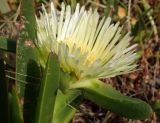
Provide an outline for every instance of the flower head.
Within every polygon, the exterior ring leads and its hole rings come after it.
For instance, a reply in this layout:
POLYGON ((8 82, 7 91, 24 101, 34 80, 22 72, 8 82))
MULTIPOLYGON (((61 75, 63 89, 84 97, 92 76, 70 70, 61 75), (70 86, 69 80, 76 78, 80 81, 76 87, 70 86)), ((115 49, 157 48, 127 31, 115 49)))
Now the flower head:
POLYGON ((135 69, 136 66, 135 61, 137 58, 135 51, 136 44, 129 47, 131 38, 128 32, 124 37, 122 34, 122 27, 119 27, 119 22, 115 24, 111 23, 111 19, 109 16, 106 20, 104 16, 101 20, 97 10, 93 10, 90 8, 87 12, 84 6, 80 7, 78 3, 75 11, 72 15, 70 6, 66 6, 62 3, 61 7, 61 11, 55 10, 53 3, 51 3, 51 9, 49 13, 47 13, 43 5, 43 13, 41 13, 40 19, 37 19, 37 28, 38 32, 37 37, 38 37, 37 44, 44 55, 49 54, 51 51, 57 54, 59 59, 60 64, 63 71, 70 73, 74 73, 79 79, 90 78, 106 78, 115 76, 130 72, 135 69))

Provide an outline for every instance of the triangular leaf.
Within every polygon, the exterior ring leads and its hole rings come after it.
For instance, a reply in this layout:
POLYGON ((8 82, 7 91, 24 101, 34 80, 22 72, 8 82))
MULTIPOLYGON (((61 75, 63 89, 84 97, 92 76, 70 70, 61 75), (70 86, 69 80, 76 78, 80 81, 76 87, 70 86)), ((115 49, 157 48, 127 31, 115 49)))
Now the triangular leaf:
POLYGON ((145 102, 139 99, 131 98, 123 95, 119 92, 117 91, 109 85, 107 85, 96 79, 92 79, 90 80, 86 80, 78 82, 70 87, 72 88, 83 89, 85 98, 86 98, 107 109, 120 115, 123 116, 133 119, 143 119, 148 118, 151 114, 152 110, 150 106, 145 102))
POLYGON ((40 91, 40 93, 38 101, 38 106, 36 114, 37 114, 36 118, 36 122, 34 123, 51 123, 52 121, 53 114, 54 110, 54 106, 57 93, 57 90, 59 86, 60 74, 60 68, 57 56, 52 53, 49 56, 45 71, 44 79, 41 86, 40 91))

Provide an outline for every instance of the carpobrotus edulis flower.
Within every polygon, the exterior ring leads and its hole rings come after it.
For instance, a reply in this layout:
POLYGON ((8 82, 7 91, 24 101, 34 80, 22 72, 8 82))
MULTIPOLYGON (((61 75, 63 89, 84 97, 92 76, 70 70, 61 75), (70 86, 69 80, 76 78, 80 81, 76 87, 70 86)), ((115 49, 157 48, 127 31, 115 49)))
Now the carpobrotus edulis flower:
POLYGON ((52 2, 51 5, 51 9, 49 13, 47 13, 43 5, 43 11, 39 19, 37 17, 37 32, 38 30, 37 39, 37 44, 43 54, 44 62, 46 59, 46 55, 53 51, 57 55, 59 59, 60 65, 64 72, 74 73, 78 79, 93 78, 106 78, 131 72, 131 71, 135 70, 136 66, 137 66, 135 62, 137 58, 135 51, 136 44, 130 46, 131 36, 130 38, 130 33, 125 34, 127 35, 122 35, 122 27, 119 26, 119 22, 113 24, 110 17, 106 18, 104 16, 101 20, 97 10, 90 9, 86 11, 84 6, 80 7, 78 3, 74 13, 71 13, 71 6, 65 6, 63 2, 61 6, 61 11, 56 10, 52 2))

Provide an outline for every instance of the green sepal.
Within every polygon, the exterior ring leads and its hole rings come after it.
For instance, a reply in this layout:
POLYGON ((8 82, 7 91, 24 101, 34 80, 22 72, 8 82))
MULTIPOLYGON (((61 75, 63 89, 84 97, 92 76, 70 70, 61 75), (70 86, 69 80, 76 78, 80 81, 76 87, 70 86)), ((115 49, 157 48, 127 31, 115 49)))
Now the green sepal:
POLYGON ((60 89, 63 93, 67 93, 68 89, 69 89, 70 85, 77 81, 74 74, 70 73, 71 74, 64 72, 61 68, 61 72, 60 85, 60 89))
POLYGON ((78 104, 80 104, 82 100, 81 96, 81 92, 78 90, 74 90, 66 91, 68 92, 64 94, 60 89, 57 94, 55 107, 52 123, 69 123, 70 121, 73 117, 76 111, 76 108, 75 107, 80 105, 78 104))

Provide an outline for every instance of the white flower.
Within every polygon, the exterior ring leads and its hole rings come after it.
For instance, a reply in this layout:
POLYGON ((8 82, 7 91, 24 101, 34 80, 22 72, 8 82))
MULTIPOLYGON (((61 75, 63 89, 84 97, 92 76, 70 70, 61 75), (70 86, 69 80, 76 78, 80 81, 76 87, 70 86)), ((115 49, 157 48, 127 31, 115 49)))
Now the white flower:
POLYGON ((136 66, 135 61, 137 58, 135 51, 136 44, 129 47, 131 38, 128 32, 124 37, 121 32, 123 31, 121 27, 119 27, 119 23, 113 24, 111 23, 111 19, 109 16, 106 20, 104 16, 101 20, 97 10, 90 9, 86 12, 84 5, 80 10, 80 6, 78 3, 75 11, 72 15, 70 6, 66 6, 62 3, 61 7, 61 11, 55 10, 53 3, 51 3, 51 10, 48 14, 43 5, 43 13, 41 13, 40 19, 37 19, 37 24, 38 36, 37 44, 42 52, 45 56, 52 51, 58 55, 59 60, 62 70, 69 73, 74 73, 78 79, 93 78, 106 78, 128 73, 134 70, 136 66))

